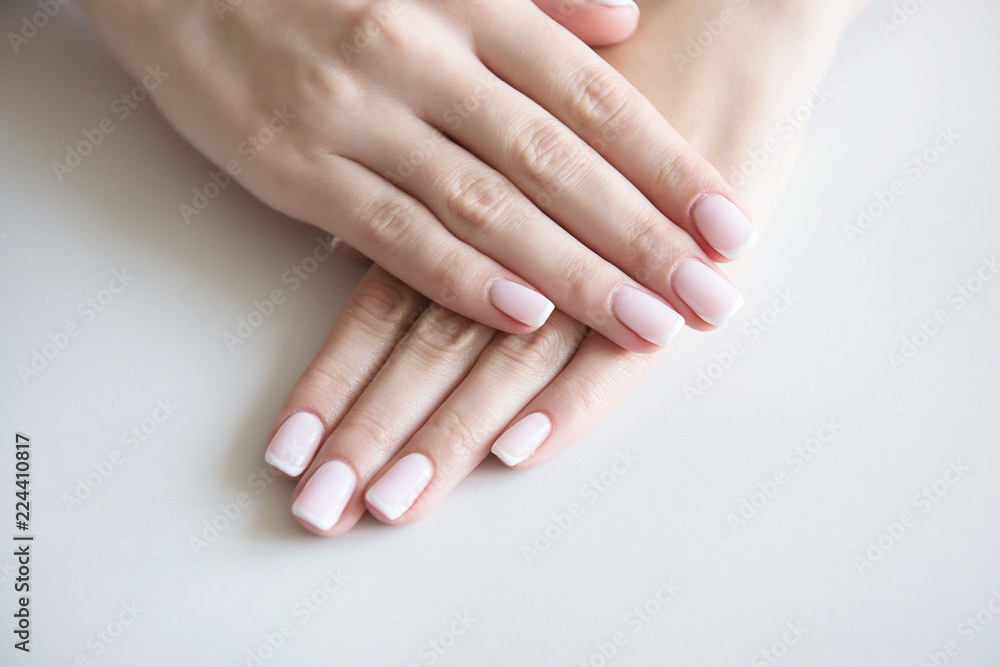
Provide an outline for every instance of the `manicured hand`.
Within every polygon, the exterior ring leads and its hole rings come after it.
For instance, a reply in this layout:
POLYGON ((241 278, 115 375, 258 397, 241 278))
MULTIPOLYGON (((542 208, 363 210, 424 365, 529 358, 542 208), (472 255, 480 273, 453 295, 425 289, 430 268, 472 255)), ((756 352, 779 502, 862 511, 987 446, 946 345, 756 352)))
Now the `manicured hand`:
POLYGON ((757 235, 725 180, 624 77, 529 0, 326 0, 284 0, 207 3, 190 0, 88 0, 90 14, 120 59, 136 76, 153 64, 170 73, 151 95, 168 120, 204 154, 273 208, 332 233, 426 296, 465 317, 517 335, 535 330, 556 307, 627 349, 648 353, 667 343, 685 323, 703 330, 731 318, 743 299, 715 264, 743 253, 757 235))

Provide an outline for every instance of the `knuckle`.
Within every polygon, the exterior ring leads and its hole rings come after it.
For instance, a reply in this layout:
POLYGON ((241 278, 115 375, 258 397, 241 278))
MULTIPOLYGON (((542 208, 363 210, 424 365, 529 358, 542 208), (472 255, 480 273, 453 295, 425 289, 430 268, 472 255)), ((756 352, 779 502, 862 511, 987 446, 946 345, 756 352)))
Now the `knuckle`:
POLYGON ((490 234, 513 218, 516 206, 513 192, 509 182, 499 175, 471 176, 462 174, 456 177, 446 187, 446 204, 457 220, 468 225, 475 234, 490 234))
POLYGON ((627 243, 632 260, 627 271, 631 278, 645 283, 652 275, 662 272, 666 266, 672 266, 691 250, 667 219, 655 213, 640 218, 630 232, 627 243))
POLYGON ((705 166, 691 149, 682 144, 677 144, 666 149, 658 157, 657 161, 660 166, 655 176, 654 185, 657 192, 675 193, 679 194, 700 191, 706 184, 713 183, 715 179, 708 178, 705 166))
POLYGON ((296 390, 303 388, 308 396, 321 397, 322 407, 318 414, 328 413, 331 408, 345 406, 350 404, 354 389, 358 384, 358 370, 343 362, 332 358, 326 358, 313 362, 304 372, 296 386, 296 390))
POLYGON ((434 426, 441 434, 445 441, 444 443, 452 454, 467 455, 481 448, 486 441, 486 433, 482 427, 476 428, 470 424, 469 418, 464 417, 453 411, 446 411, 436 417, 434 426))
POLYGON ((401 433, 398 425, 391 415, 381 408, 373 404, 350 414, 349 423, 344 425, 345 429, 350 435, 350 441, 363 443, 365 449, 385 454, 394 453, 398 446, 401 433))
POLYGON ((584 415, 593 416, 609 412, 623 399, 622 390, 634 382, 634 376, 650 366, 649 356, 636 353, 626 352, 618 350, 613 358, 609 358, 598 370, 587 373, 567 374, 560 378, 564 383, 560 388, 560 395, 565 397, 576 411, 584 415))
POLYGON ((478 350, 478 342, 489 329, 465 317, 439 306, 434 305, 419 319, 408 335, 407 345, 397 348, 416 352, 424 362, 437 363, 445 359, 453 363, 456 358, 463 359, 478 350))
POLYGON ((463 248, 452 251, 442 253, 432 271, 435 280, 434 284, 440 286, 440 293, 435 301, 441 304, 451 307, 465 295, 469 292, 472 286, 485 284, 486 279, 482 274, 480 265, 476 256, 467 252, 463 248))
POLYGON ((549 377, 559 370, 554 364, 561 364, 568 360, 570 353, 576 349, 583 337, 583 329, 567 318, 566 322, 552 327, 548 322, 536 331, 523 335, 506 335, 498 341, 496 352, 503 359, 502 372, 506 376, 513 372, 530 379, 541 379, 549 377))
POLYGON ((367 223, 363 225, 363 233, 368 243, 377 248, 393 247, 410 229, 415 224, 418 213, 414 205, 403 199, 383 199, 372 204, 360 217, 367 223))
POLYGON ((578 69, 571 82, 570 91, 569 108, 573 118, 586 130, 599 136, 607 134, 611 128, 619 132, 625 131, 630 116, 629 93, 617 76, 603 67, 587 66, 578 69))
POLYGON ((585 257, 573 257, 562 264, 557 271, 568 299, 572 299, 574 303, 585 303, 595 284, 595 268, 592 262, 585 257))
POLYGON ((520 170, 534 178, 548 191, 553 185, 572 177, 583 161, 574 136, 564 127, 545 118, 528 121, 514 136, 513 142, 515 159, 520 170))
POLYGON ((409 21, 401 20, 399 15, 404 11, 404 7, 394 0, 382 0, 356 8, 349 20, 345 21, 339 50, 349 64, 356 59, 379 53, 394 55, 417 52, 418 39, 422 31, 414 30, 408 25, 409 21))
POLYGON ((591 416, 599 413, 608 396, 608 391, 603 382, 581 376, 576 376, 568 380, 565 395, 571 402, 574 408, 581 413, 591 416))
POLYGON ((418 299, 412 291, 390 280, 377 279, 364 282, 352 293, 345 311, 371 329, 382 329, 385 325, 405 320, 417 306, 418 299))

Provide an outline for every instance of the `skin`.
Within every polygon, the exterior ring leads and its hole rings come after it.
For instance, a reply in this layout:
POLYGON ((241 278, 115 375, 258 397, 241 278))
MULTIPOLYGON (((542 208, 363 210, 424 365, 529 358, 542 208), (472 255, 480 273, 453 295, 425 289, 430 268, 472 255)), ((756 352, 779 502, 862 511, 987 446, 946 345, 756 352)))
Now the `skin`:
MULTIPOLYGON (((541 411, 551 419, 554 429, 541 447, 517 468, 537 466, 571 444, 607 416, 643 381, 665 351, 645 355, 625 350, 558 310, 534 333, 520 336, 494 331, 427 299, 375 265, 360 283, 316 358, 292 389, 273 426, 271 436, 289 415, 303 410, 316 414, 326 427, 326 441, 295 487, 295 497, 318 467, 333 458, 345 462, 358 476, 358 485, 336 525, 325 532, 299 520, 310 531, 329 536, 348 532, 366 511, 385 523, 408 524, 424 517, 487 455, 498 435, 525 415, 541 411), (364 493, 395 461, 412 452, 424 453, 434 465, 434 478, 408 511, 392 522, 364 501, 364 493)), ((759 222, 770 215, 787 180, 802 132, 796 134, 750 178, 739 178, 738 170, 749 154, 774 133, 775 123, 787 112, 804 103, 825 72, 841 33, 865 2, 742 2, 737 17, 699 57, 680 63, 673 57, 710 21, 735 4, 718 0, 666 0, 642 3, 642 21, 634 37, 617 46, 598 53, 627 77, 720 172, 740 182, 739 194, 759 222)))
MULTIPOLYGON (((696 329, 712 328, 678 296, 673 279, 679 263, 692 257, 722 275, 717 263, 727 260, 700 237, 690 213, 701 197, 715 192, 739 204, 729 184, 624 77, 529 0, 314 0, 214 2, 191 0, 84 0, 89 17, 119 60, 138 79, 149 65, 158 65, 170 75, 150 96, 170 123, 217 166, 234 165, 234 178, 269 206, 334 234, 425 296, 476 322, 516 335, 537 329, 536 316, 513 317, 502 309, 494 288, 505 280, 541 293, 559 309, 629 350, 648 353, 660 348, 617 320, 614 297, 631 287, 667 304, 696 329), (257 137, 253 159, 237 148, 249 137, 257 137)), ((593 9, 579 8, 562 18, 584 32, 594 27, 593 9)), ((612 27, 627 35, 635 15, 612 27)), ((558 15, 561 4, 548 1, 550 13, 558 15)))

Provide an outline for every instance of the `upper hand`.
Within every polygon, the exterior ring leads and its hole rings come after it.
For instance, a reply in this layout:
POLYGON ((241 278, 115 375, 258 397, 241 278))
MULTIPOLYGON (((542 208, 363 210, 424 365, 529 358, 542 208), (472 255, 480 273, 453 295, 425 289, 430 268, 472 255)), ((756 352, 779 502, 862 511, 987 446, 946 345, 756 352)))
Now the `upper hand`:
POLYGON ((403 0, 244 2, 219 15, 211 2, 146 0, 127 12, 136 28, 124 36, 105 26, 106 37, 133 72, 158 63, 170 75, 152 96, 171 123, 216 164, 231 171, 250 191, 277 209, 335 234, 426 296, 469 318, 515 335, 536 329, 555 307, 628 349, 648 353, 669 341, 684 324, 703 329, 724 322, 743 301, 715 264, 741 252, 757 235, 724 180, 621 75, 527 0, 403 0))

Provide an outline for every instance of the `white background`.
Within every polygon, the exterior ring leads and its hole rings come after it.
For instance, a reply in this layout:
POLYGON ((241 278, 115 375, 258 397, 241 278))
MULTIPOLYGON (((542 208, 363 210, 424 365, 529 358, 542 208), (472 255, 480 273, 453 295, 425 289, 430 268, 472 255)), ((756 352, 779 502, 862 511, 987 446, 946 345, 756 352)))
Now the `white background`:
MULTIPOLYGON (((476 619, 436 665, 602 665, 597 646, 621 631, 627 640, 608 665, 747 665, 796 621, 808 629, 778 665, 920 665, 952 639, 961 651, 948 664, 970 667, 1000 664, 1000 617, 970 636, 957 627, 1000 590, 1000 389, 1000 279, 992 278, 962 307, 948 297, 1000 251, 997 205, 998 94, 1000 5, 988 0, 929 0, 901 30, 884 40, 876 25, 892 7, 880 1, 850 30, 826 83, 833 98, 815 114, 798 168, 769 234, 740 282, 748 303, 735 322, 712 335, 686 335, 640 391, 607 422, 550 464, 521 474, 489 460, 427 519, 401 530, 366 519, 346 537, 325 541, 304 532, 289 515, 290 482, 254 486, 268 428, 288 389, 313 355, 363 269, 332 259, 293 294, 280 276, 310 253, 318 233, 272 212, 233 185, 187 226, 177 207, 207 180, 211 165, 175 135, 148 101, 125 120, 60 184, 50 167, 134 85, 110 58, 71 5, 14 56, 5 37, 0 51, 0 288, 2 295, 0 542, 13 545, 13 433, 32 437, 33 653, 12 650, 12 547, 0 546, 0 664, 64 666, 82 654, 95 665, 244 665, 263 639, 289 621, 295 631, 266 665, 425 665, 428 642, 447 632, 456 612, 476 619), (230 354, 222 335, 275 287, 285 288, 289 300, 242 346, 230 354), (907 189, 874 225, 851 243, 844 227, 897 177, 907 189), (72 320, 82 331, 38 376, 24 383, 16 370, 72 320), (85 323, 76 308, 123 267, 136 278, 93 322, 85 323), (242 492, 253 500, 207 548, 195 555, 188 541, 242 492), (940 308, 949 319, 913 359, 894 370, 888 358, 940 308), (125 460, 83 503, 68 511, 63 499, 117 448, 125 460), (134 452, 119 441, 167 396, 180 407, 134 452), (726 518, 779 470, 789 480, 736 532, 726 518), (876 563, 861 572, 855 559, 906 511, 915 521, 876 563), (915 182, 903 169, 948 126, 961 137, 915 182), (843 425, 832 441, 798 470, 785 457, 815 434, 825 418, 843 425), (348 581, 304 622, 294 606, 339 568, 348 581), (926 513, 912 498, 943 475, 952 460, 969 469, 926 513), (523 553, 575 501, 584 512, 529 564, 523 553), (98 656, 96 636, 131 602, 142 609, 134 623, 98 656), (582 487, 608 469, 619 451, 637 460, 589 503, 582 487), (661 578, 681 589, 640 627, 626 615, 656 594, 661 578), (746 351, 720 375, 714 355, 741 341, 746 351), (796 295, 793 306, 774 320, 768 310, 779 289, 796 295), (701 370, 718 377, 701 397, 684 397, 701 370), (755 316, 771 322, 758 338, 749 335, 755 316)), ((22 0, 0 5, 4 35, 37 7, 22 0)))

